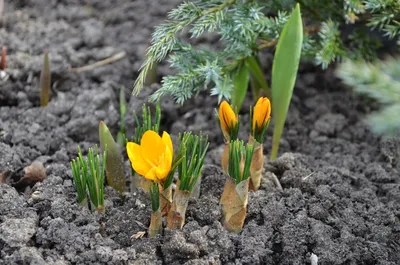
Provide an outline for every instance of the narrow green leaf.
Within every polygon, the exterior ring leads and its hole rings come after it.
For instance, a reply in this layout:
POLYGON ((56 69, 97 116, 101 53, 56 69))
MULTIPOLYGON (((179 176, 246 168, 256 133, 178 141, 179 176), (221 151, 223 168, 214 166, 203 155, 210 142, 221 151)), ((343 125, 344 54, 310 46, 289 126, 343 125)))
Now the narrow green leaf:
POLYGON ((300 57, 303 38, 303 29, 299 3, 297 4, 289 19, 285 25, 281 35, 279 39, 275 53, 272 71, 272 112, 275 124, 274 128, 272 149, 271 158, 273 161, 277 156, 280 140, 289 107, 296 78, 300 57))
POLYGON ((120 129, 117 135, 117 143, 121 146, 125 146, 126 144, 126 140, 125 133, 126 135, 125 122, 125 113, 126 115, 127 106, 125 94, 125 88, 123 85, 120 90, 120 98, 119 96, 120 104, 120 129))
POLYGON ((267 83, 264 77, 264 76, 258 56, 256 55, 249 57, 245 60, 251 72, 253 91, 253 96, 255 101, 259 95, 260 97, 259 93, 261 89, 262 89, 268 98, 271 98, 271 92, 267 83))
POLYGON ((51 78, 50 65, 49 60, 48 51, 45 51, 44 54, 43 68, 42 69, 40 79, 40 87, 41 91, 40 98, 40 103, 41 107, 46 107, 49 101, 49 97, 51 84, 51 78))
POLYGON ((107 180, 108 185, 112 187, 116 190, 122 195, 126 188, 125 177, 124 172, 123 159, 120 150, 118 146, 115 142, 108 128, 102 120, 99 126, 99 133, 100 143, 102 150, 107 152, 106 164, 107 180))
POLYGON ((232 82, 233 80, 233 92, 232 94, 231 101, 235 111, 239 112, 241 108, 248 89, 249 75, 249 70, 247 65, 243 63, 242 63, 237 70, 233 75, 232 82))
POLYGON ((150 189, 150 195, 152 206, 152 211, 154 212, 158 210, 159 210, 160 206, 159 186, 158 183, 157 183, 153 181, 151 186, 150 189))

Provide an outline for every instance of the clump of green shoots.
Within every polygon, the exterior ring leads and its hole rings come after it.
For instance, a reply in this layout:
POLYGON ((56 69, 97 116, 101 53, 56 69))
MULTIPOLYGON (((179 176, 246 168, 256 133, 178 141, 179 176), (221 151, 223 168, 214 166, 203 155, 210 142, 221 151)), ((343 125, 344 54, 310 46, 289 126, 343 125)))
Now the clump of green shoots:
POLYGON ((154 114, 154 119, 152 118, 152 114, 149 106, 144 105, 143 103, 142 112, 142 120, 140 121, 138 116, 136 112, 134 113, 135 123, 136 127, 134 131, 134 135, 132 141, 138 144, 140 143, 140 140, 144 133, 148 130, 152 130, 156 132, 159 132, 160 123, 161 119, 161 111, 160 102, 158 101, 156 105, 155 116, 154 114))
POLYGON ((248 144, 245 146, 243 142, 244 141, 237 140, 229 142, 229 156, 228 175, 222 196, 221 197, 220 203, 222 207, 223 222, 226 229, 231 232, 238 233, 241 231, 245 220, 248 200, 248 193, 250 172, 250 168, 254 151, 254 146, 248 144))
POLYGON ((119 147, 116 143, 111 133, 105 123, 102 120, 99 125, 99 133, 100 143, 102 150, 107 152, 107 158, 105 159, 106 163, 107 181, 108 185, 118 191, 122 197, 126 189, 126 180, 124 170, 123 158, 119 147))
POLYGON ((86 160, 83 157, 80 147, 78 147, 78 157, 70 162, 71 166, 74 180, 78 195, 78 203, 83 204, 87 201, 90 208, 92 203, 95 208, 97 212, 104 212, 104 189, 105 163, 107 156, 106 150, 103 152, 102 163, 100 162, 100 158, 97 146, 94 152, 92 148, 89 148, 88 153, 86 160))
POLYGON ((40 98, 40 103, 41 107, 43 107, 47 106, 50 97, 51 79, 51 75, 49 59, 48 51, 45 51, 44 54, 43 66, 40 77, 40 87, 41 91, 40 98))
POLYGON ((193 134, 186 132, 180 137, 179 155, 182 159, 181 163, 178 166, 178 179, 171 209, 168 213, 167 222, 167 226, 172 229, 182 229, 185 222, 186 209, 192 192, 194 189, 196 184, 200 178, 203 167, 204 158, 209 145, 207 137, 191 135, 193 134))

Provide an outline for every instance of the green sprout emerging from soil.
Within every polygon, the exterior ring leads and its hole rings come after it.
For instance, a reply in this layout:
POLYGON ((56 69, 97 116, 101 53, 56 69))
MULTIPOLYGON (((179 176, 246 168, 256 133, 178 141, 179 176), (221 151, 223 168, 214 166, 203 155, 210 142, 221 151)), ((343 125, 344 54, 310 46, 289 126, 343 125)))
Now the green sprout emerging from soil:
POLYGON ((114 140, 111 133, 105 123, 102 120, 99 125, 99 136, 101 148, 107 153, 107 158, 104 158, 106 162, 107 184, 119 192, 122 197, 126 189, 126 180, 124 172, 123 157, 122 159, 121 151, 119 147, 114 140))
POLYGON ((40 90, 41 88, 40 97, 40 106, 43 107, 47 106, 50 97, 51 79, 51 75, 49 58, 48 51, 44 52, 43 62, 43 66, 40 77, 40 90))
POLYGON ((250 144, 244 145, 243 141, 239 140, 229 142, 229 157, 228 176, 220 202, 222 206, 223 223, 227 230, 235 233, 239 233, 243 227, 246 215, 248 198, 249 181, 250 173, 250 168, 254 151, 254 146, 250 144))
POLYGON ((120 102, 120 129, 117 135, 117 143, 123 146, 127 143, 126 136, 125 117, 125 116, 127 108, 127 104, 125 94, 125 88, 123 85, 120 89, 119 104, 120 102))
POLYGON ((97 146, 94 152, 92 148, 89 148, 87 158, 86 160, 84 159, 80 148, 78 146, 78 157, 71 161, 72 172, 74 180, 78 195, 78 203, 83 204, 88 199, 88 206, 91 207, 90 205, 93 204, 97 212, 104 212, 104 182, 106 162, 107 155, 106 151, 103 152, 102 163, 100 162, 100 158, 97 146))
POLYGON ((206 137, 204 138, 201 134, 198 136, 192 135, 191 133, 185 132, 180 138, 179 153, 183 160, 178 165, 178 183, 177 183, 171 209, 168 214, 167 221, 167 226, 172 229, 182 229, 185 222, 185 218, 187 206, 192 193, 199 179, 203 168, 204 157, 205 157, 209 144, 206 137))

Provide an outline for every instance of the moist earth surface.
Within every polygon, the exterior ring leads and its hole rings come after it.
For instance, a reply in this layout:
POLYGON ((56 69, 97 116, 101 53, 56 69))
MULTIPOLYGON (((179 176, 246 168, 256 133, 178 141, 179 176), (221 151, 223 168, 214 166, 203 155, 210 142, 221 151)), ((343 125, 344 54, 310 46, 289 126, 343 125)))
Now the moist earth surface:
MULTIPOLYGON (((374 136, 364 122, 364 116, 377 108, 376 104, 354 94, 334 77, 332 68, 324 72, 310 65, 301 65, 280 149, 280 156, 274 161, 265 160, 263 183, 260 190, 250 193, 246 220, 241 234, 230 234, 222 227, 219 201, 226 178, 220 168, 223 140, 214 116, 218 101, 203 92, 180 107, 170 98, 162 98, 162 129, 168 131, 174 139, 183 131, 207 134, 211 143, 203 171, 200 198, 190 200, 185 225, 181 231, 164 229, 162 235, 155 238, 134 238, 137 233, 147 231, 151 210, 148 194, 132 185, 123 200, 108 186, 105 191, 105 214, 92 213, 86 208, 78 205, 69 162, 76 157, 78 145, 85 151, 98 143, 98 124, 102 119, 116 136, 119 126, 119 90, 124 85, 129 103, 126 119, 128 138, 132 136, 134 125, 133 111, 141 112, 142 105, 158 85, 145 88, 138 97, 131 96, 130 91, 149 44, 153 27, 164 20, 168 11, 181 1, 175 0, 145 1, 58 0, 54 1, 6 0, 4 13, 0 21, 0 45, 7 45, 8 57, 7 77, 0 81, 0 181, 5 180, 6 184, 0 184, 0 264, 263 264, 311 264, 311 256, 318 257, 318 264, 367 264, 396 265, 400 259, 400 139, 374 136), (47 107, 40 108, 39 81, 44 49, 49 51, 52 75, 51 99, 47 107), (43 164, 47 177, 42 181, 20 181, 33 162, 43 164), (71 71, 122 52, 126 53, 121 60, 86 71, 71 71), (280 181, 282 189, 276 188, 267 177, 274 173, 280 181)), ((242 114, 240 137, 246 140, 251 100, 247 97, 242 114)), ((270 154, 272 131, 268 130, 263 153, 270 154)), ((266 74, 270 72, 271 55, 267 52, 262 57, 266 67, 266 74)), ((172 72, 165 64, 158 67, 158 78, 172 72)), ((131 183, 130 165, 124 153, 127 181, 131 183)), ((203 37, 198 42, 208 42, 213 38, 203 37)))

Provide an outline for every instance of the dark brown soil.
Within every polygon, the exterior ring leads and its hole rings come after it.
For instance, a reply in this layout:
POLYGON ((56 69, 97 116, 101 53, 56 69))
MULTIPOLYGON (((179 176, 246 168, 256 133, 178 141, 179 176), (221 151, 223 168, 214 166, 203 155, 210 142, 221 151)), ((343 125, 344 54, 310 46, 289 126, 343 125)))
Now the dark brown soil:
MULTIPOLYGON (((106 216, 94 214, 78 205, 69 163, 76 155, 78 144, 84 150, 98 143, 98 124, 101 119, 116 133, 119 126, 119 88, 125 85, 129 101, 127 123, 128 136, 132 134, 133 126, 132 110, 139 110, 156 86, 147 89, 138 97, 131 97, 129 93, 143 58, 154 25, 159 24, 178 0, 142 1, 6 0, 4 13, 0 26, 0 44, 8 47, 8 79, 0 80, 0 174, 7 172, 7 184, 0 184, 0 265, 19 264, 266 264, 311 264, 310 255, 316 254, 319 264, 370 264, 393 265, 400 263, 400 140, 382 138, 372 135, 362 119, 374 106, 355 95, 334 78, 331 70, 324 72, 308 65, 301 67, 281 144, 280 157, 275 161, 266 163, 266 171, 274 172, 283 184, 282 192, 264 183, 260 190, 249 194, 248 215, 242 232, 238 235, 228 233, 221 225, 219 202, 225 180, 219 165, 223 140, 213 114, 218 101, 204 93, 179 107, 167 98, 162 99, 163 116, 162 127, 174 136, 186 130, 208 134, 211 143, 204 170, 200 198, 189 203, 187 221, 182 231, 164 230, 162 235, 154 239, 131 239, 132 234, 148 229, 150 213, 150 202, 147 194, 133 187, 123 201, 110 187, 106 189, 106 216), (44 108, 39 107, 39 81, 43 50, 49 50, 53 84, 50 104, 44 108), (46 167, 47 178, 30 188, 16 190, 12 185, 23 176, 23 168, 35 161, 41 161, 46 167), (128 53, 123 60, 87 72, 71 73, 68 68, 83 66, 116 54, 122 51, 128 53)), ((246 111, 241 114, 242 129, 239 135, 245 140, 250 114, 246 111)), ((263 153, 269 154, 272 133, 270 129, 263 153)), ((158 74, 162 76, 171 72, 166 66, 160 66, 158 74)), ((130 166, 126 160, 126 174, 130 177, 130 166)), ((247 98, 245 106, 252 102, 247 98)))

